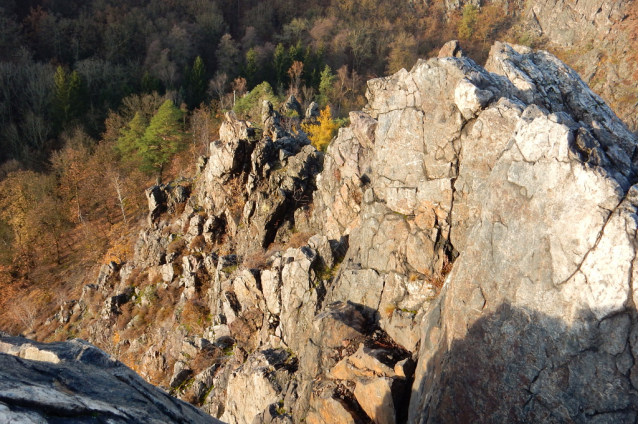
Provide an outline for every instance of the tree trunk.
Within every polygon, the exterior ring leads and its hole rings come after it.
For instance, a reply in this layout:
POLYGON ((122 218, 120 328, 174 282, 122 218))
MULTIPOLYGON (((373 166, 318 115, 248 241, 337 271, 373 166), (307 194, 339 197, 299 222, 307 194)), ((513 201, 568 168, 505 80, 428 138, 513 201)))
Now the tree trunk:
POLYGON ((164 164, 161 164, 158 170, 158 172, 156 180, 156 185, 158 185, 158 186, 162 184, 162 178, 164 164))

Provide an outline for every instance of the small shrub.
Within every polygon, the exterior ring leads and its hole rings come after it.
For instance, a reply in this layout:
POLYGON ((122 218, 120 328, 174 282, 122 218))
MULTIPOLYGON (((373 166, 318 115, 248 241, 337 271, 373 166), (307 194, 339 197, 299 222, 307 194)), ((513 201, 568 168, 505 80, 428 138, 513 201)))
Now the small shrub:
POLYGON ((121 314, 117 317, 116 326, 119 331, 123 331, 127 326, 133 317, 132 315, 134 306, 131 302, 121 306, 121 314))
POLYGON ((162 322, 172 317, 175 311, 175 306, 179 299, 181 292, 181 288, 170 285, 165 289, 161 289, 157 291, 158 300, 157 304, 154 305, 156 309, 155 318, 155 322, 158 323, 162 322))
POLYGON ((189 366, 193 371, 194 374, 198 374, 211 366, 218 361, 218 360, 223 354, 222 350, 218 347, 213 346, 211 345, 199 352, 193 359, 189 364, 189 366))
POLYGON ((244 185, 242 179, 238 177, 232 179, 225 184, 225 190, 228 195, 228 199, 232 199, 230 204, 228 204, 228 209, 231 215, 235 219, 239 219, 243 215, 243 211, 245 204, 243 195, 244 185))
POLYGON ((210 311, 205 303, 198 299, 189 299, 185 304, 180 315, 180 322, 189 333, 201 334, 211 319, 210 311))
POLYGON ((269 257, 264 249, 260 249, 253 252, 245 256, 243 262, 243 266, 248 269, 262 269, 260 270, 266 269, 268 265, 268 261, 269 257))
POLYGON ((235 350, 236 344, 232 344, 234 345, 227 346, 223 348, 223 352, 224 356, 233 356, 235 352, 235 350))
POLYGON ((177 238, 171 242, 168 246, 167 249, 167 253, 170 254, 174 253, 177 255, 181 255, 184 250, 185 250, 186 246, 186 241, 181 238, 177 238))
MULTIPOLYGON (((139 296, 140 302, 142 298, 146 299, 148 303, 153 304, 155 304, 159 299, 159 297, 157 293, 156 283, 147 287, 140 293, 140 298, 139 296)), ((161 276, 160 279, 161 281, 161 276)))
POLYGON ((454 263, 448 260, 447 255, 444 259, 443 265, 441 271, 427 278, 427 281, 431 284, 436 288, 436 292, 439 293, 443 286, 444 285, 446 276, 451 272, 454 263))
POLYGON ((190 228, 190 219, 187 219, 183 225, 182 230, 181 228, 181 233, 183 234, 187 234, 190 228))
POLYGON ((148 271, 146 270, 137 274, 136 273, 136 277, 133 281, 130 277, 129 280, 130 284, 135 287, 141 287, 146 286, 149 282, 149 280, 148 271))
POLYGON ((130 286, 134 286, 135 282, 139 280, 139 277, 141 273, 141 268, 137 267, 139 268, 133 268, 126 281, 126 283, 130 286))
POLYGON ((107 264, 113 261, 120 264, 126 260, 133 255, 133 250, 131 240, 125 239, 120 239, 113 244, 106 253, 103 258, 103 263, 107 264))
POLYGON ((105 299, 105 297, 100 291, 96 290, 91 290, 85 295, 84 302, 86 303, 88 312, 93 315, 98 314, 101 309, 105 299))
POLYGON ((312 233, 308 232, 295 232, 297 233, 293 233, 289 240, 287 244, 290 247, 295 248, 299 248, 306 245, 309 239, 312 235, 312 233))
POLYGON ((234 264, 236 265, 232 265, 222 268, 222 272, 229 274, 230 274, 237 270, 238 268, 238 264, 234 264))
POLYGON ((190 250, 199 252, 204 251, 206 247, 206 243, 205 239, 203 235, 199 235, 195 237, 194 237, 191 242, 189 246, 190 250))
POLYGON ((320 151, 325 152, 328 146, 337 132, 339 125, 332 117, 330 106, 326 106, 321 112, 318 120, 318 124, 303 124, 302 127, 303 131, 307 134, 313 146, 320 151))

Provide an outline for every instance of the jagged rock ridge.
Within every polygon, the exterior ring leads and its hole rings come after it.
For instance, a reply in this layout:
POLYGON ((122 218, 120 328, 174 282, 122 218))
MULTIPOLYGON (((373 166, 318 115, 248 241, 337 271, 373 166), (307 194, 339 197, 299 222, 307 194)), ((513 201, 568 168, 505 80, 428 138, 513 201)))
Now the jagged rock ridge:
MULTIPOLYGON (((496 42, 484 69, 463 55, 456 44, 447 47, 439 58, 419 61, 412 70, 368 82, 367 110, 350 114, 351 126, 342 129, 323 156, 266 102, 260 130, 229 114, 195 183, 178 182, 149 190, 150 227, 141 234, 134 259, 126 264, 105 265, 97 283, 85 291, 108 295, 100 313, 104 322, 92 324, 97 338, 113 338, 110 327, 125 305, 153 302, 152 294, 179 293, 178 310, 195 301, 205 302, 213 320, 197 336, 166 321, 132 341, 120 342, 116 348, 136 357, 143 377, 157 371, 171 376, 169 384, 179 397, 190 389, 205 411, 230 423, 481 422, 635 422, 638 408, 635 356, 638 351, 634 293, 636 217, 636 138, 574 71, 548 53, 496 42), (129 287, 134 273, 147 273, 153 290, 129 287), (204 370, 196 369, 194 358, 215 353, 218 359, 204 370), (313 235, 292 246, 295 234, 313 235)), ((58 318, 87 314, 87 300, 80 299, 58 318)))
MULTIPOLYGON (((592 89, 607 101, 616 113, 634 132, 638 130, 638 87, 636 75, 636 39, 635 35, 637 12, 636 3, 631 0, 534 0, 530 1, 512 0, 494 0, 489 2, 503 7, 513 21, 517 20, 518 34, 522 41, 530 43, 540 43, 556 52, 571 66, 575 68, 592 89)), ((470 3, 476 6, 484 6, 487 2, 479 0, 446 0, 447 11, 460 10, 466 4, 470 3)))

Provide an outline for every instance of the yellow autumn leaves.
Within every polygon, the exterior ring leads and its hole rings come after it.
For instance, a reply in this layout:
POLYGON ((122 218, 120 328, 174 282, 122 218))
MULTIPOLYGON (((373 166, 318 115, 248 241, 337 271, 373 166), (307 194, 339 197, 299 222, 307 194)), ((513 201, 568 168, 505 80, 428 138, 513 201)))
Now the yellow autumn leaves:
POLYGON ((320 116, 318 119, 318 123, 312 123, 302 124, 302 129, 308 136, 313 146, 320 151, 325 152, 328 146, 337 132, 339 125, 332 117, 331 107, 328 105, 320 112, 320 116))

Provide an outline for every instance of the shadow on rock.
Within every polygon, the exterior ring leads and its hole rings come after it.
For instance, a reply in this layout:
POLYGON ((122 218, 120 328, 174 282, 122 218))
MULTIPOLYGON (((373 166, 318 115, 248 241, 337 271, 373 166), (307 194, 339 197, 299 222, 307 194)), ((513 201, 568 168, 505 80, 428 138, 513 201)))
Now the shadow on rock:
POLYGON ((634 308, 609 317, 598 324, 591 312, 583 312, 572 324, 538 312, 503 304, 493 312, 480 318, 471 326, 463 339, 454 340, 447 351, 441 342, 432 353, 426 367, 420 366, 416 373, 422 372, 420 382, 413 387, 410 422, 427 423, 493 423, 497 422, 592 423, 634 423, 637 417, 638 393, 634 386, 636 379, 635 355, 637 350, 638 329, 635 323, 636 312, 634 308))

